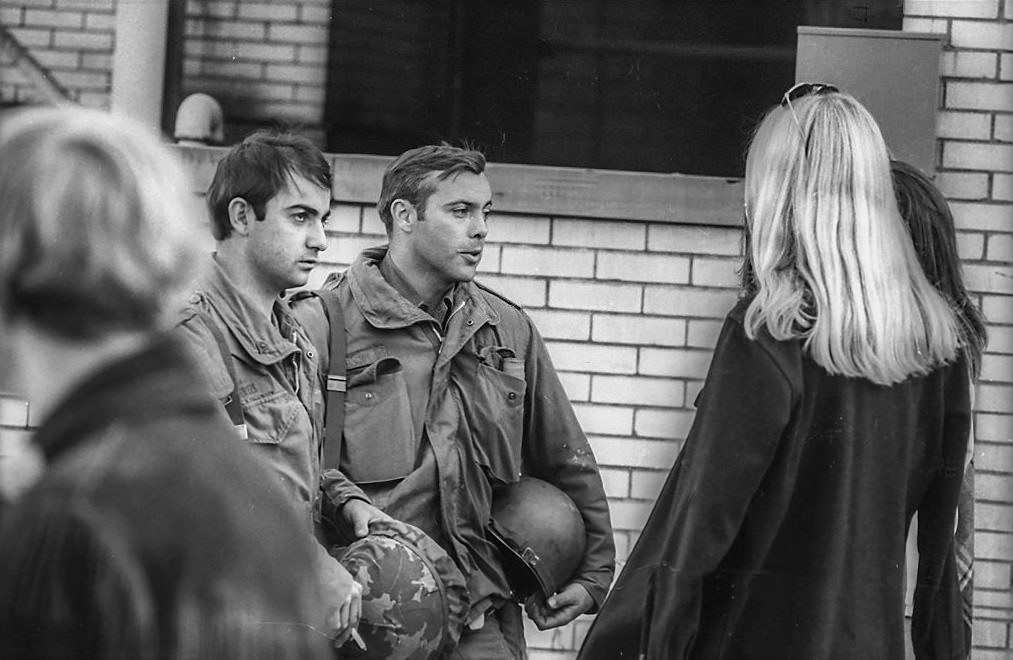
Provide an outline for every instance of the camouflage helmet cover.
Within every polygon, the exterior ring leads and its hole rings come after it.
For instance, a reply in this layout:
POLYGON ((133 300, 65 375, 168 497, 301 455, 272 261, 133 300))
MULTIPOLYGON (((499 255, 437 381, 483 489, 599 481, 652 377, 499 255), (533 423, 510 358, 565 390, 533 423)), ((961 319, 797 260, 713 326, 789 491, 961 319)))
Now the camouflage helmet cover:
POLYGON ((436 660, 456 647, 469 609, 469 597, 464 576, 449 555, 425 533, 410 524, 396 521, 377 521, 370 524, 369 534, 346 547, 337 555, 340 562, 363 588, 362 610, 358 631, 367 647, 364 652, 345 644, 340 657, 385 660, 436 660))

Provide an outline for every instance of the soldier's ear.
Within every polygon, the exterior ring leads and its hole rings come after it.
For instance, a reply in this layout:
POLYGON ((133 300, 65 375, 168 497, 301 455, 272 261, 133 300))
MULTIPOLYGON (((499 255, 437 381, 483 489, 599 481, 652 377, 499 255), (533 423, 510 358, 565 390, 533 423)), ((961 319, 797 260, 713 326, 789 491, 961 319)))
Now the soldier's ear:
POLYGON ((399 198, 392 201, 390 208, 394 226, 398 228, 405 233, 411 233, 418 216, 415 206, 406 200, 399 198))
POLYGON ((254 220, 254 212, 251 205, 243 197, 236 197, 229 201, 228 208, 229 219, 233 232, 241 235, 247 235, 249 231, 249 223, 254 220))

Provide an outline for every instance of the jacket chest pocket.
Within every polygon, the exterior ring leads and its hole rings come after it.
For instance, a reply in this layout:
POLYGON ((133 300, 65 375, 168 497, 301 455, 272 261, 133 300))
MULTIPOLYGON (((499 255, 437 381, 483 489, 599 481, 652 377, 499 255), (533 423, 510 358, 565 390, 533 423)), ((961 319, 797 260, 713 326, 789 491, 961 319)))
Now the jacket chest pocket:
POLYGON ((283 391, 270 391, 263 393, 245 395, 241 389, 242 405, 249 441, 258 444, 280 444, 293 428, 302 408, 300 401, 283 391))
POLYGON ((396 357, 382 356, 359 368, 349 364, 348 387, 345 400, 344 440, 342 445, 340 469, 354 482, 359 484, 384 482, 404 478, 414 469, 416 440, 407 385, 400 361, 396 357))
POLYGON ((471 422, 471 438, 474 459, 485 469, 489 476, 503 483, 513 483, 519 479, 522 461, 524 402, 526 387, 523 361, 515 357, 510 349, 491 347, 479 352, 475 359, 477 364, 464 370, 465 374, 474 374, 474 381, 466 375, 459 383, 459 392, 468 409, 467 417, 471 422))

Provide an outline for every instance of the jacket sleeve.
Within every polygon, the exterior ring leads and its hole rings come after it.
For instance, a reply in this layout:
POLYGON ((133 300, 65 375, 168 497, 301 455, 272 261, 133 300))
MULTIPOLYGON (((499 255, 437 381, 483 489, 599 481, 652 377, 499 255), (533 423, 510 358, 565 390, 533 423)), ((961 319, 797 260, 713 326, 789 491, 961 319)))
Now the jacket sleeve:
POLYGON ((793 394, 790 382, 771 354, 757 341, 749 340, 740 324, 730 319, 725 322, 714 353, 689 436, 664 485, 641 534, 608 600, 592 625, 579 657, 583 660, 622 657, 636 649, 652 660, 686 658, 700 626, 704 579, 715 572, 735 542, 749 505, 769 468, 792 414, 793 394))
MULTIPOLYGON (((316 348, 320 357, 321 376, 326 379, 330 364, 329 341, 330 328, 323 305, 318 297, 313 295, 295 297, 290 303, 293 314, 301 325, 316 348)), ((350 499, 359 499, 370 502, 367 495, 339 469, 323 467, 321 477, 321 487, 327 498, 328 506, 323 507, 324 514, 332 517, 350 499)), ((320 384, 326 393, 326 380, 320 384)))
POLYGON ((962 482, 966 448, 970 430, 970 384, 966 363, 962 360, 949 368, 952 374, 947 382, 944 424, 941 453, 942 462, 932 480, 918 509, 918 568, 912 622, 912 642, 917 659, 966 658, 970 640, 964 640, 959 586, 954 549, 954 530, 957 501, 962 482))
POLYGON ((553 366, 544 342, 532 324, 529 320, 530 338, 525 360, 526 393, 525 398, 524 463, 528 472, 553 484, 568 494, 581 512, 586 530, 586 546, 584 558, 572 581, 585 587, 594 600, 593 612, 598 610, 612 581, 615 567, 615 549, 608 505, 597 462, 553 366))

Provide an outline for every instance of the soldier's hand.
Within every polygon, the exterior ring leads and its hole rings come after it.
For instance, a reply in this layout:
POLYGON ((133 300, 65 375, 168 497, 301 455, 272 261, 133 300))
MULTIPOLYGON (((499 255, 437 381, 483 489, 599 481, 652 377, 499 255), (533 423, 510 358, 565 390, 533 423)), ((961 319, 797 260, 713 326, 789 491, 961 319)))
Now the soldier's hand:
POLYGON ((592 597, 582 585, 570 583, 557 593, 547 599, 539 592, 528 598, 525 604, 525 610, 527 614, 540 630, 545 630, 567 624, 580 615, 591 610, 594 605, 592 597))
POLYGON ((361 615, 362 607, 361 599, 362 587, 341 564, 335 562, 335 566, 324 585, 329 609, 327 621, 327 626, 336 647, 341 646, 349 637, 358 624, 361 615))
POLYGON ((394 521, 391 517, 376 507, 363 500, 357 499, 351 499, 344 504, 342 508, 342 514, 348 524, 353 527, 355 538, 364 538, 368 533, 369 523, 375 521, 394 521))

